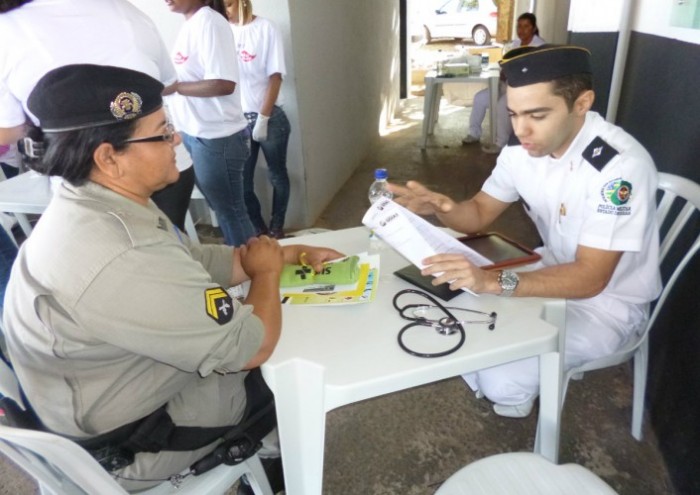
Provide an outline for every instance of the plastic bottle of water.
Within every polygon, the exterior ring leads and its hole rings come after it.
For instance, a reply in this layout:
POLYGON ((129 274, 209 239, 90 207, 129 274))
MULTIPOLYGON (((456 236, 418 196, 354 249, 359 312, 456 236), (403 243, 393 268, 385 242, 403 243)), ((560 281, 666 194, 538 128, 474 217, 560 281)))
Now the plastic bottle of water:
MULTIPOLYGON (((371 185, 368 192, 368 198, 370 203, 373 204, 378 200, 382 198, 393 198, 393 194, 387 189, 387 180, 388 174, 386 168, 379 168, 375 170, 374 175, 375 180, 371 185)), ((374 231, 371 231, 370 236, 370 253, 378 251, 382 249, 384 244, 374 231)))
POLYGON ((386 168, 379 168, 375 170, 374 175, 375 180, 370 186, 368 194, 369 202, 372 204, 382 197, 393 198, 393 194, 387 189, 387 182, 388 174, 386 168))

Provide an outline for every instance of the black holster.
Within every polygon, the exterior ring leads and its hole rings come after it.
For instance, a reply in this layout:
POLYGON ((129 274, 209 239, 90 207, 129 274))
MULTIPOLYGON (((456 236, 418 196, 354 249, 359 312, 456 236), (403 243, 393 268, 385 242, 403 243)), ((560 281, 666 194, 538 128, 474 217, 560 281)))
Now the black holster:
MULTIPOLYGON (((260 448, 262 438, 272 431, 276 425, 274 397, 264 381, 261 371, 257 368, 250 371, 244 381, 247 402, 242 419, 237 425, 217 427, 188 427, 176 426, 163 406, 144 418, 89 439, 71 439, 83 447, 108 471, 120 469, 132 463, 136 453, 143 452, 157 453, 162 450, 175 451, 189 451, 199 449, 221 438, 221 443, 215 450, 192 466, 193 474, 200 474, 222 463, 233 465, 241 462, 254 454, 260 448)), ((23 411, 10 398, 1 398, 0 405, 5 412, 5 418, 10 426, 48 431, 31 409, 23 411)))

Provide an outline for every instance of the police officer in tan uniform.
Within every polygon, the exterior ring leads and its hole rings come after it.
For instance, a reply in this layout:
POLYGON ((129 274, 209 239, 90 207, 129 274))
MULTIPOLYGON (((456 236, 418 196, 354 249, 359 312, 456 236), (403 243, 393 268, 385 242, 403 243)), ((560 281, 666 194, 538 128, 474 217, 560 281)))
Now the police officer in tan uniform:
MULTIPOLYGON (((45 174, 62 176, 65 180, 30 237, 21 247, 7 290, 5 318, 9 356, 28 400, 47 429, 78 439, 91 438, 143 418, 164 405, 175 425, 208 427, 237 424, 247 401, 243 383, 247 370, 260 366, 272 353, 281 333, 279 278, 284 262, 298 262, 300 257, 320 270, 322 262, 342 256, 335 250, 298 245, 282 247, 273 239, 262 236, 237 249, 221 245, 193 245, 149 199, 152 193, 178 179, 174 148, 182 142, 164 113, 161 97, 162 84, 149 76, 129 69, 91 65, 70 65, 52 71, 42 78, 29 98, 29 108, 39 118, 44 135, 44 155, 35 168, 45 174), (231 298, 225 288, 250 279, 250 291, 243 303, 231 298)), ((181 471, 213 448, 212 444, 191 452, 138 453, 133 463, 113 473, 127 489, 144 488, 181 471)))

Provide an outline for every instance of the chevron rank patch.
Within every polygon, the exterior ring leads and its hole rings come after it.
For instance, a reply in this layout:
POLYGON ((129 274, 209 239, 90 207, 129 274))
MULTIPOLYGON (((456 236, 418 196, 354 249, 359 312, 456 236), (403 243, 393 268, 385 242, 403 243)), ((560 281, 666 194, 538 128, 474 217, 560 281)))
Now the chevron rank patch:
POLYGON ((600 172, 619 152, 600 137, 596 137, 585 149, 582 154, 583 158, 591 164, 595 168, 600 172))
POLYGON ((627 205, 632 195, 632 184, 619 178, 617 178, 606 183, 601 190, 601 195, 602 203, 598 205, 597 211, 598 213, 621 216, 622 215, 631 215, 631 207, 627 205))
POLYGON ((233 305, 231 296, 221 287, 217 287, 205 290, 205 304, 207 314, 220 325, 228 323, 233 318, 233 305))

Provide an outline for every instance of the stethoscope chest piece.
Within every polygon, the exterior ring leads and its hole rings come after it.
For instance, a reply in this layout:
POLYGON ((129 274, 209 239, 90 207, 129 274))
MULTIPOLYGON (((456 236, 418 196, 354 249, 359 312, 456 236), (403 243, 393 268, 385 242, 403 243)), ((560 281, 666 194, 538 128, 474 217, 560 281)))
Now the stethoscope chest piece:
POLYGON ((495 312, 489 313, 464 308, 446 307, 425 292, 413 289, 405 289, 397 293, 391 302, 402 318, 411 321, 398 332, 398 345, 406 352, 415 356, 427 358, 446 356, 458 350, 465 343, 466 335, 464 327, 465 323, 480 324, 486 324, 490 330, 494 330, 497 315, 495 312), (459 341, 452 347, 444 351, 428 353, 415 351, 407 346, 404 340, 404 335, 410 328, 421 327, 432 327, 436 332, 443 336, 450 336, 459 332, 459 341), (399 306, 397 302, 400 296, 412 293, 429 300, 433 305, 419 304, 410 304, 399 306), (451 310, 461 311, 488 317, 477 320, 460 320, 454 316, 451 310), (436 309, 442 312, 442 317, 430 319, 429 315, 431 311, 436 309))
POLYGON ((458 327, 460 323, 455 318, 448 316, 440 318, 437 325, 434 325, 435 330, 439 333, 443 335, 451 335, 459 331, 458 327))

